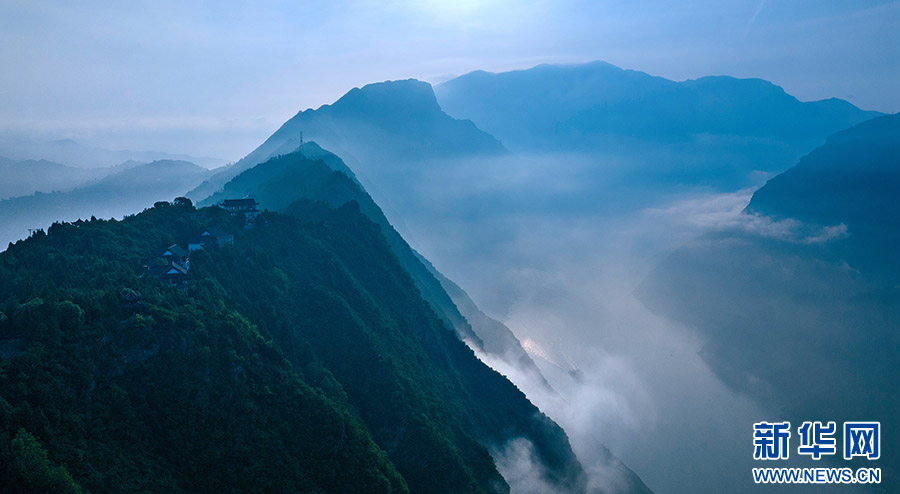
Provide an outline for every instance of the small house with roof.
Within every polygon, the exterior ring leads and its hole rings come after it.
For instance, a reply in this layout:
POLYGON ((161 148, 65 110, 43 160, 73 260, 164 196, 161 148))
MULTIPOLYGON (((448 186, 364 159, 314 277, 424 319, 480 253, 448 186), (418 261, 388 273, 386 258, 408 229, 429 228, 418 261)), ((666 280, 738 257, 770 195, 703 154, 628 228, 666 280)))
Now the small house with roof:
POLYGON ((187 244, 189 252, 205 248, 222 247, 222 246, 234 243, 234 235, 218 227, 213 227, 206 230, 201 234, 190 239, 187 244))
POLYGON ((206 249, 217 248, 234 243, 234 234, 219 227, 210 227, 187 242, 186 248, 179 244, 174 244, 153 253, 149 258, 144 275, 149 275, 166 282, 170 285, 185 289, 188 287, 188 271, 190 267, 190 253, 200 249, 206 249))
POLYGON ((219 206, 232 215, 243 215, 247 221, 253 220, 259 214, 258 203, 254 198, 243 198, 241 199, 225 199, 219 206))
POLYGON ((187 287, 188 281, 187 272, 188 274, 188 268, 181 264, 176 262, 172 262, 162 265, 149 265, 147 271, 149 275, 164 281, 168 282, 169 285, 180 287, 187 287))
POLYGON ((184 263, 188 255, 188 251, 176 243, 166 248, 156 252, 150 258, 159 258, 169 262, 173 262, 184 263))

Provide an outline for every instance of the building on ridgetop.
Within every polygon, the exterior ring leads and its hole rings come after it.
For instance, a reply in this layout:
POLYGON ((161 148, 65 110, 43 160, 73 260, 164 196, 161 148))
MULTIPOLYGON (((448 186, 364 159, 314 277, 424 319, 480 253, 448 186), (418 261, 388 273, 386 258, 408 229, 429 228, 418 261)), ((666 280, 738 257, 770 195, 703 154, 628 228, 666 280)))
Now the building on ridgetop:
POLYGON ((226 199, 219 205, 232 215, 244 214, 246 221, 253 220, 259 213, 258 202, 252 198, 245 198, 241 199, 226 199))

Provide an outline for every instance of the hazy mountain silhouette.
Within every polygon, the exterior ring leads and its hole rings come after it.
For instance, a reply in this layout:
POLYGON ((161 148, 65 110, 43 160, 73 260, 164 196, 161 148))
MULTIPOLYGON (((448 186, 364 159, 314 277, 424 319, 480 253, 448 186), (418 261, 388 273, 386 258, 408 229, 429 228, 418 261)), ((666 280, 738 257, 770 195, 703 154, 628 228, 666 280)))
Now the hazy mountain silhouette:
POLYGON ((900 113, 873 119, 829 137, 826 144, 803 158, 796 166, 770 180, 753 195, 748 211, 778 218, 793 218, 824 225, 843 223, 853 227, 900 227, 900 207, 896 196, 900 189, 900 113))
POLYGON ((779 219, 793 219, 824 227, 846 226, 848 236, 840 243, 840 254, 856 269, 864 270, 867 275, 900 279, 900 261, 896 258, 900 246, 900 205, 897 200, 900 193, 900 115, 895 114, 874 119, 829 137, 827 144, 805 157, 794 167, 769 181, 755 193, 747 209, 748 213, 760 214, 779 219))
POLYGON ((301 137, 318 143, 350 163, 356 172, 372 177, 390 173, 408 162, 436 159, 458 159, 476 156, 505 154, 506 150, 496 139, 480 130, 471 121, 453 119, 442 111, 429 84, 411 79, 370 84, 360 88, 354 88, 333 104, 300 112, 286 122, 269 138, 244 158, 216 175, 190 195, 195 199, 201 199, 213 193, 238 174, 273 156, 290 152, 299 146, 301 137))
POLYGON ((63 191, 82 185, 90 180, 100 178, 114 171, 110 168, 92 169, 76 168, 45 160, 30 160, 16 161, 3 158, 0 163, 0 199, 28 195, 38 191, 44 192, 63 191))
POLYGON ((317 142, 340 155, 332 146, 347 147, 349 151, 360 149, 396 160, 461 157, 477 154, 500 154, 506 152, 501 144, 493 137, 481 131, 470 121, 453 119, 441 110, 430 84, 411 79, 402 81, 391 81, 371 84, 351 90, 333 104, 301 112, 284 124, 260 149, 264 149, 302 133, 304 137, 317 142))
POLYGON ((785 93, 782 88, 762 79, 739 79, 721 76, 677 82, 631 70, 624 70, 603 61, 579 65, 542 65, 526 70, 499 73, 473 72, 438 85, 435 89, 442 107, 451 115, 469 119, 517 150, 544 148, 562 150, 596 145, 595 137, 613 135, 659 140, 681 140, 700 134, 787 138, 791 139, 820 138, 880 114, 862 111, 846 101, 833 99, 804 103, 785 93))
POLYGON ((139 212, 157 201, 169 199, 181 195, 190 190, 210 175, 209 170, 185 161, 162 160, 136 166, 132 163, 123 163, 124 169, 89 184, 67 192, 40 193, 0 201, 0 245, 26 237, 29 229, 46 229, 53 221, 72 221, 96 216, 103 218, 118 217, 139 212))
POLYGON ((842 100, 834 99, 803 103, 766 80, 713 77, 677 82, 600 62, 577 65, 542 65, 529 69, 501 73, 473 72, 436 86, 435 91, 442 108, 454 117, 470 119, 518 153, 581 152, 645 156, 640 173, 650 178, 740 186, 747 186, 747 171, 782 172, 800 157, 822 143, 825 136, 881 114, 863 111, 842 100), (669 153, 649 153, 660 148, 669 153))
MULTIPOLYGON (((785 418, 800 420, 880 420, 887 430, 899 427, 900 401, 895 390, 900 369, 896 355, 900 348, 900 231, 900 201, 900 115, 890 115, 868 121, 830 137, 826 144, 804 157, 795 167, 774 178, 755 193, 745 212, 745 226, 712 233, 676 251, 651 274, 639 290, 642 299, 654 310, 700 329, 707 341, 702 356, 727 384, 783 411, 785 418)), ((881 487, 886 493, 896 489, 900 443, 895 435, 883 435, 882 460, 864 466, 882 466, 885 471, 881 487)))
POLYGON ((144 162, 163 160, 173 160, 188 161, 210 169, 225 165, 227 161, 217 158, 188 156, 190 155, 150 151, 111 150, 102 148, 83 145, 71 139, 63 139, 46 142, 23 138, 10 135, 0 135, 0 154, 16 160, 39 160, 44 159, 61 163, 70 166, 84 168, 110 167, 130 160, 144 162))

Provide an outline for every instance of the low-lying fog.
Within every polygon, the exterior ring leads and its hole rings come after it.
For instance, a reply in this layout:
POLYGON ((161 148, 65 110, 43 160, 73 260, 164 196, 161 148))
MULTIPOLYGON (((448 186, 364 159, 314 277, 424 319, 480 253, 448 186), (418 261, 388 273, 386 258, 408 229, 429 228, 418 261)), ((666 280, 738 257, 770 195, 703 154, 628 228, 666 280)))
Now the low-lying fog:
MULTIPOLYGON (((784 226, 739 214, 751 197, 754 188, 724 192, 641 179, 626 171, 628 163, 564 156, 554 156, 445 167, 427 166, 405 169, 390 180, 379 176, 380 187, 366 184, 403 235, 441 271, 464 288, 486 313, 506 323, 525 345, 559 395, 548 393, 500 362, 487 362, 512 379, 539 407, 565 428, 578 455, 588 471, 597 469, 603 443, 657 493, 729 492, 756 491, 751 479, 751 468, 762 466, 753 460, 752 423, 780 420, 784 417, 725 387, 698 354, 704 342, 697 332, 648 311, 632 292, 670 251, 712 229, 725 226, 776 232, 784 226)), ((794 458, 774 466, 813 465, 794 458)), ((507 453, 520 459, 523 455, 515 450, 507 453)), ((778 486, 766 485, 768 492, 778 491, 778 486)), ((801 485, 784 489, 795 493, 801 485)))

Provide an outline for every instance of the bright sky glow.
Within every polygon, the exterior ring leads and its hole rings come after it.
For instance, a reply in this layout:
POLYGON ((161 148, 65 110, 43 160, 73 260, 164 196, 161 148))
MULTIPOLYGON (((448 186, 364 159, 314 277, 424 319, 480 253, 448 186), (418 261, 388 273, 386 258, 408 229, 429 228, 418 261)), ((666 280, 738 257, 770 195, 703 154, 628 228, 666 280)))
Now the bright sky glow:
POLYGON ((608 0, 412 0, 308 2, 274 1, 181 2, 172 0, 144 3, 102 1, 68 2, 58 0, 0 1, 0 131, 36 132, 48 138, 70 137, 105 146, 211 155, 233 160, 243 155, 298 110, 331 102, 353 87, 383 80, 413 77, 436 82, 477 69, 500 71, 549 62, 579 62, 599 60, 677 80, 717 74, 767 78, 803 100, 841 97, 863 108, 896 113, 900 105, 900 1, 801 0, 790 2, 740 0, 679 2, 608 0))

